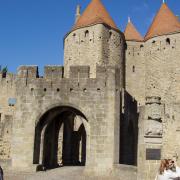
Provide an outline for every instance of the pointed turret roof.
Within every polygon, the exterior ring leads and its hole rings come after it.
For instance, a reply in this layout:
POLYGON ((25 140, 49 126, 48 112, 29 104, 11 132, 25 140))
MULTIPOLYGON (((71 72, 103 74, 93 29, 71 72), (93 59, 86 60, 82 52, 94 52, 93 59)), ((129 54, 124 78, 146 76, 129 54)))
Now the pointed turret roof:
POLYGON ((163 3, 160 9, 154 19, 145 37, 145 39, 148 39, 159 35, 163 35, 171 33, 180 31, 180 23, 178 19, 169 8, 166 3, 163 3))
POLYGON ((137 30, 131 21, 129 17, 128 22, 128 23, 124 32, 125 38, 126 40, 133 41, 143 41, 143 37, 141 35, 137 30))
POLYGON ((76 23, 73 28, 73 30, 76 29, 100 23, 105 24, 113 28, 114 29, 119 30, 113 20, 110 16, 109 14, 101 2, 101 0, 92 0, 88 6, 80 17, 76 23))

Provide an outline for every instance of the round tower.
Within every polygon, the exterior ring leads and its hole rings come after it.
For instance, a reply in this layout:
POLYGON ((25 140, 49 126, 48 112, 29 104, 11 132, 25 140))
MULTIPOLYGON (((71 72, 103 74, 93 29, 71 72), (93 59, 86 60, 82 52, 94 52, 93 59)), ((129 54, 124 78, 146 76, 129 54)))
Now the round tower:
POLYGON ((126 70, 126 76, 125 74, 126 80, 126 90, 138 101, 138 105, 142 105, 145 104, 145 69, 144 50, 144 40, 140 33, 139 33, 129 17, 128 20, 128 21, 124 34, 125 34, 126 44, 127 45, 126 52, 126 62, 125 60, 126 66, 125 64, 126 70), (137 82, 138 79, 138 84, 137 82))
POLYGON ((179 59, 180 55, 180 23, 178 19, 169 8, 166 3, 163 3, 160 9, 154 19, 145 37, 146 71, 146 96, 159 96, 162 98, 162 102, 170 103, 171 102, 180 101, 180 95, 179 90, 180 80, 179 78, 176 78, 180 75, 179 66, 180 68, 180 63, 179 59))
POLYGON ((121 69, 121 77, 124 77, 124 36, 117 27, 100 0, 92 0, 84 12, 78 19, 71 31, 65 36, 64 41, 64 59, 65 73, 65 77, 69 77, 70 66, 90 66, 90 77, 96 77, 96 65, 105 66, 110 65, 118 67, 121 69))

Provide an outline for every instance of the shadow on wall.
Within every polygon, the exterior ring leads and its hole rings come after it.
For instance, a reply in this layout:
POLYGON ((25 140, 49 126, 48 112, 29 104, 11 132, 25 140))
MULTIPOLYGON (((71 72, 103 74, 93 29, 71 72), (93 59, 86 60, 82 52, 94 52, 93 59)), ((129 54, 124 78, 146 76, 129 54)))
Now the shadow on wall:
POLYGON ((129 93, 125 91, 123 96, 124 100, 124 104, 120 103, 122 104, 121 110, 122 112, 121 113, 120 132, 120 164, 133 165, 137 165, 137 156, 138 136, 138 118, 139 116, 137 106, 137 102, 129 93))

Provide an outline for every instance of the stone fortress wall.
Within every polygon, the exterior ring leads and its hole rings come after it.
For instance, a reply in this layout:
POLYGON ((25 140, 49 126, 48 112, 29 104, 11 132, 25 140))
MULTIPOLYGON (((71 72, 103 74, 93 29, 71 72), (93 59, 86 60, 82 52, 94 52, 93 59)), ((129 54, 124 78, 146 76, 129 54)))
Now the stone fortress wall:
POLYGON ((179 94, 180 90, 179 88, 180 76, 179 77, 180 70, 180 63, 179 59, 180 55, 180 33, 165 35, 152 38, 144 42, 127 41, 126 60, 126 88, 135 99, 141 104, 138 105, 145 105, 145 97, 150 96, 160 96, 163 102, 179 102, 179 94))
MULTIPOLYGON (((148 72, 146 75, 148 80, 146 84, 146 94, 144 97, 148 96, 160 96, 165 98, 161 100, 166 112, 163 112, 163 130, 162 145, 154 145, 154 142, 147 145, 144 141, 144 137, 145 131, 139 133, 139 157, 139 169, 144 170, 144 174, 147 174, 142 178, 153 178, 155 171, 159 165, 159 161, 149 161, 148 166, 142 164, 146 162, 145 153, 146 148, 162 148, 162 157, 171 156, 176 153, 179 154, 180 145, 178 144, 179 120, 179 91, 178 60, 179 34, 157 37, 156 38, 156 42, 150 38, 147 43, 133 42, 127 42, 126 61, 126 76, 127 90, 131 95, 136 94, 134 95, 143 105, 143 94, 145 94, 143 86, 143 82, 146 78, 137 76, 141 73, 144 73, 145 66, 139 62, 141 58, 143 62, 144 56, 149 58, 151 60, 145 60, 148 65, 146 65, 148 72), (157 38, 164 40, 164 45, 161 46, 162 54, 158 55, 160 60, 161 58, 168 57, 169 66, 163 65, 158 58, 155 58, 155 53, 159 52, 158 46, 153 44, 158 43, 157 38), (164 78, 167 83, 162 83, 164 86, 164 91, 160 91, 158 87, 153 88, 151 82, 158 83, 159 79, 159 74, 164 78), (128 87, 128 82, 133 79, 133 66, 135 66, 135 71, 134 80, 130 83, 134 82, 134 85, 130 84, 128 87), (147 53, 147 49, 152 49, 155 45, 154 52, 147 53), (137 80, 138 78, 138 82, 142 82, 142 86, 138 86, 137 80), (170 40, 170 44, 166 42, 168 37, 170 40), (171 40, 173 43, 173 39, 175 43, 171 45, 171 40), (174 81, 168 80, 170 77, 174 81), (177 53, 177 57, 173 55, 177 53), (168 68, 165 72, 164 68, 168 68), (157 71, 160 71, 157 76, 157 71), (164 95, 166 91, 167 96, 164 95), (177 140, 173 141, 175 137, 177 140), (150 62, 153 65, 149 65, 150 62), (162 74, 168 72, 168 74, 162 74), (132 79, 128 78, 132 76, 132 79), (135 90, 139 87, 139 90, 135 90), (132 86, 133 88, 128 88, 132 86), (170 90, 171 87, 173 91, 170 90), (136 85, 136 88, 133 87, 136 85), (176 137, 174 134, 175 131, 176 137), (149 169, 149 171, 145 170, 149 169), (178 58, 171 58, 176 57, 178 58), (152 67, 154 68, 147 68, 152 67)), ((24 86, 28 86, 28 93, 21 102, 27 102, 32 100, 32 96, 35 92, 34 89, 41 87, 42 94, 47 94, 46 90, 51 89, 51 95, 47 99, 53 96, 58 97, 55 95, 66 91, 61 89, 65 84, 66 90, 73 94, 74 88, 79 88, 78 83, 85 81, 87 86, 81 89, 82 93, 87 93, 89 88, 92 90, 92 82, 97 81, 93 77, 90 84, 86 81, 90 76, 90 69, 88 66, 80 67, 71 67, 71 71, 69 75, 74 85, 74 78, 77 82, 76 86, 69 86, 67 82, 69 80, 63 77, 63 67, 54 67, 50 66, 45 68, 45 74, 43 79, 38 77, 37 67, 27 67, 25 66, 20 68, 17 75, 7 74, 6 78, 1 78, 1 84, 0 84, 2 92, 0 97, 2 106, 1 111, 1 159, 9 161, 11 164, 11 149, 12 127, 14 116, 16 113, 16 107, 8 103, 9 98, 18 98, 18 92, 24 92, 24 86), (57 78, 63 85, 57 84, 57 78), (19 82, 17 87, 18 80, 19 82), (36 84, 36 80, 38 80, 36 84), (54 91, 52 91, 53 87, 54 91)), ((146 118, 140 116, 147 116, 147 113, 141 107, 140 112, 139 127, 145 128, 144 121, 146 118)), ((98 69, 96 75, 99 80, 103 77, 101 73, 103 69, 98 69)), ((95 91, 102 91, 102 89, 97 89, 102 85, 96 82, 96 86, 95 91)), ((25 111, 25 119, 30 117, 31 112, 25 111)), ((36 97, 35 100, 38 108, 42 103, 42 99, 38 102, 36 97)), ((26 107, 21 104, 21 111, 26 107)), ((25 149, 24 147, 20 147, 21 151, 25 149)), ((23 164, 22 161, 18 164, 23 164)), ((43 99, 46 98, 42 95, 43 99)), ((69 94, 65 97, 69 97, 69 94)), ((20 152, 14 152, 18 154, 20 152)))
POLYGON ((7 162, 10 162, 11 156, 11 138, 12 134, 13 118, 15 111, 16 110, 14 105, 11 101, 13 100, 11 99, 15 97, 15 80, 16 76, 13 74, 8 73, 6 76, 6 78, 2 78, 2 74, 0 74, 0 87, 1 91, 0 96, 0 133, 1 131, 0 138, 0 153, 1 159, 7 160, 7 162))
MULTIPOLYGON (((119 164, 137 165, 137 180, 149 180, 154 179, 161 158, 170 158, 175 155, 180 156, 180 146, 179 142, 180 134, 180 126, 179 126, 180 114, 180 32, 154 37, 141 42, 135 41, 125 41, 124 35, 120 32, 102 23, 99 23, 73 30, 64 37, 64 67, 58 66, 46 66, 45 69, 44 77, 39 77, 37 66, 21 66, 18 70, 17 76, 9 73, 3 79, 0 73, 0 133, 0 159, 7 163, 7 167, 23 170, 28 169, 32 170, 37 168, 43 162, 42 153, 48 150, 40 144, 38 145, 39 149, 34 145, 46 137, 40 137, 36 142, 36 130, 39 124, 42 125, 42 135, 45 131, 47 126, 40 122, 47 113, 51 113, 51 117, 47 116, 47 121, 51 122, 53 116, 55 118, 57 107, 61 111, 65 109, 78 115, 82 115, 84 119, 83 122, 87 135, 87 148, 86 165, 90 171, 98 171, 105 170, 119 164), (152 152, 156 151, 155 156, 159 151, 159 156, 154 159, 148 156, 148 151, 152 152)), ((53 163, 53 148, 48 161, 53 163)), ((53 138, 56 134, 50 134, 52 138, 51 143, 56 143, 53 138)), ((49 130, 57 130, 53 128, 49 130)))
MULTIPOLYGON (((101 158, 107 159, 106 163, 112 166, 113 162, 119 162, 118 147, 114 145, 119 142, 119 134, 118 136, 120 110, 119 103, 116 99, 120 99, 120 95, 119 93, 121 89, 119 85, 119 69, 111 67, 107 68, 101 67, 97 67, 96 78, 89 78, 90 74, 90 68, 87 66, 79 67, 81 66, 75 66, 70 68, 70 78, 64 78, 63 71, 63 67, 56 67, 50 66, 45 68, 45 73, 44 78, 38 77, 37 67, 23 66, 19 68, 17 76, 13 82, 14 86, 13 91, 17 92, 12 95, 17 99, 16 110, 13 119, 13 133, 11 141, 12 148, 11 149, 12 166, 16 168, 28 168, 32 167, 32 162, 33 156, 35 125, 39 119, 37 117, 47 110, 48 108, 56 106, 60 101, 63 105, 72 106, 82 110, 86 116, 88 120, 91 120, 86 128, 87 128, 87 132, 90 138, 88 142, 87 151, 87 162, 91 165, 95 160, 98 166, 103 166, 101 158), (113 130, 112 126, 118 128, 113 130), (90 133, 88 127, 92 128, 90 133), (114 157, 113 152, 118 155, 114 157), (114 121, 109 121, 109 119, 114 119, 114 121), (118 123, 115 125, 111 124, 113 123, 118 123)), ((2 80, 6 82, 7 78, 2 80)))
MULTIPOLYGON (((44 111, 51 104, 62 101, 66 104, 75 104, 80 103, 81 108, 88 104, 88 114, 91 111, 89 99, 96 96, 98 102, 96 106, 91 106, 96 110, 97 114, 102 110, 102 118, 109 105, 110 100, 104 101, 104 106, 102 103, 102 97, 107 97, 104 93, 104 89, 107 84, 105 82, 110 76, 106 74, 106 68, 97 66, 95 78, 90 78, 91 72, 89 66, 74 66, 70 67, 69 78, 64 77, 64 67, 50 66, 45 67, 45 73, 44 78, 39 77, 37 67, 23 66, 19 68, 17 75, 7 74, 6 78, 1 78, 1 93, 0 97, 1 103, 1 157, 7 164, 20 164, 24 167, 17 167, 23 169, 25 166, 30 167, 33 155, 25 147, 32 150, 34 145, 34 125, 29 133, 28 128, 33 125, 35 121, 35 115, 39 114, 44 111), (17 105, 11 105, 8 98, 15 98, 17 101, 17 105), (28 137, 25 137, 27 144, 19 143, 23 142, 22 135, 24 136, 24 132, 28 133, 28 137), (21 159, 22 154, 26 155, 28 159, 21 159), (76 101, 82 98, 82 103, 76 101), (43 103, 47 107, 40 107, 43 103), (86 98, 83 96, 89 94, 86 98), (37 113, 35 109, 39 109, 37 113), (12 136, 12 128, 14 133, 12 136), (101 98, 98 100, 98 96, 101 98), (34 107, 32 108, 32 103, 34 107), (28 119, 32 120, 26 121, 28 119)), ((155 172, 159 165, 159 161, 147 161, 145 152, 147 148, 152 148, 161 149, 161 157, 166 157, 173 156, 176 152, 179 156, 180 145, 177 143, 179 136, 179 111, 180 107, 179 102, 179 63, 178 59, 179 51, 179 34, 172 34, 172 35, 157 37, 150 39, 144 43, 140 42, 131 42, 127 41, 126 60, 126 89, 129 94, 136 99, 139 106, 145 104, 145 106, 139 107, 139 111, 140 115, 139 120, 139 133, 138 169, 144 177, 138 177, 145 179, 153 178, 155 172), (147 127, 146 120, 148 123, 148 127, 157 127, 157 125, 148 121, 149 106, 148 107, 145 97, 161 97, 161 110, 158 111, 155 106, 155 114, 161 113, 161 117, 163 133, 158 139, 161 139, 161 142, 147 141, 146 134, 147 127), (159 78, 161 76, 163 83, 159 78), (140 76, 143 72, 144 76, 140 76), (133 71, 133 66, 135 67, 133 71)), ((114 93, 121 90, 120 81, 120 76, 118 75, 115 81, 115 86, 110 86, 114 89, 114 93)), ((88 149, 98 156, 104 158, 97 152, 103 152, 106 156, 110 152, 104 153, 103 148, 98 147, 91 151, 92 143, 88 149)), ((128 143, 124 142, 123 151, 128 153, 128 143)), ((105 125, 102 131, 108 130, 106 122, 104 122, 105 125)), ((114 111, 116 111, 120 117, 118 108, 114 111)), ((117 136, 115 140, 119 143, 117 136)), ((101 139, 103 143, 105 137, 101 139)), ((123 154, 124 157, 129 155, 123 154)), ((115 162, 119 161, 118 157, 115 162)), ((119 74, 121 70, 117 70, 119 74)), ((116 101, 117 107, 119 103, 116 101)), ((98 124, 90 126, 94 127, 98 124)), ((121 136, 125 136, 126 132, 121 136)), ((109 156, 109 160, 113 161, 109 156)), ((126 160, 132 157, 129 156, 126 160)), ((114 98, 112 93, 111 97, 114 98)), ((119 99, 121 97, 117 95, 119 99)))
MULTIPOLYGON (((93 172, 105 168, 116 168, 113 164, 118 164, 121 162, 127 162, 128 164, 132 164, 136 163, 135 156, 137 149, 137 144, 133 143, 134 133, 125 141, 120 142, 120 136, 124 138, 126 137, 128 133, 126 129, 129 129, 137 135, 136 127, 138 118, 132 119, 137 106, 130 97, 123 89, 120 85, 120 69, 113 66, 108 66, 104 67, 98 66, 96 68, 96 78, 90 78, 90 66, 70 66, 69 78, 64 77, 64 67, 60 66, 46 66, 44 72, 45 72, 44 77, 38 77, 38 66, 21 66, 18 70, 17 75, 11 75, 7 74, 6 78, 1 78, 1 89, 6 90, 2 95, 1 103, 3 107, 7 107, 8 111, 2 110, 2 117, 7 116, 2 122, 1 131, 4 132, 2 139, 2 148, 6 154, 0 156, 3 167, 21 170, 35 170, 42 160, 41 158, 35 164, 31 163, 34 158, 34 154, 35 131, 36 127, 44 113, 47 111, 57 107, 65 106, 75 108, 81 111, 86 117, 88 121, 85 124, 86 132, 88 136, 87 141, 87 148, 86 165, 88 170, 93 172), (16 99, 16 103, 12 106, 7 103, 9 97, 16 99), (120 119, 124 119, 122 122, 127 128, 123 128, 122 124, 120 126, 120 119), (7 88, 11 89, 12 96, 5 92, 10 92, 7 88), (2 131, 4 126, 7 126, 6 131, 2 131), (97 166, 93 165, 96 161, 97 166), (132 104, 125 102, 131 102, 132 104), (10 116, 10 119, 6 118, 10 116), (8 131, 8 137, 6 134, 8 131)), ((130 173, 135 173, 135 168, 132 172, 130 169, 130 173)))
MULTIPOLYGON (((179 59, 180 55, 180 33, 175 33, 173 34, 158 36, 147 40, 143 43, 137 42, 126 42, 130 47, 127 46, 126 55, 126 85, 127 90, 137 101, 141 106, 139 109, 140 116, 139 119, 139 142, 138 146, 139 152, 138 156, 139 162, 138 168, 139 174, 144 175, 137 178, 150 180, 154 178, 159 165, 159 160, 146 160, 146 149, 161 149, 161 158, 170 158, 176 155, 179 157, 180 155, 179 148, 180 150, 180 145, 177 139, 180 138, 179 133, 180 99, 179 101, 180 93, 180 63, 179 59), (160 102, 162 107, 159 110, 156 105, 154 108, 150 108, 147 98, 147 97, 151 98, 155 97, 160 98, 160 102), (160 120, 149 120, 149 112, 157 115, 158 113, 161 117, 160 120), (139 47, 143 48, 142 57, 140 52, 135 53, 135 49, 138 49, 139 47), (155 130, 160 126, 162 133, 158 134, 155 130), (146 134, 147 127, 152 134, 152 135, 146 134), (133 43, 136 47, 131 48, 133 43), (153 136, 151 138, 147 136, 153 136), (140 62, 140 65, 137 63, 140 62), (138 75, 138 71, 140 72, 138 75)), ((179 164, 179 158, 178 161, 179 164)))
POLYGON ((174 33, 176 34, 172 34, 156 37, 155 37, 146 41, 145 45, 146 49, 145 53, 146 57, 146 63, 147 61, 146 68, 146 96, 149 96, 149 94, 161 97, 163 102, 165 103, 176 102, 180 102, 180 85, 179 87, 180 79, 180 63, 179 58, 180 60, 180 33, 174 33))
POLYGON ((146 66, 145 51, 144 42, 126 41, 127 45, 126 53, 126 57, 125 64, 126 62, 125 74, 126 88, 127 92, 133 96, 138 102, 138 106, 144 105, 145 103, 145 82, 146 66))
MULTIPOLYGON (((180 32, 159 36, 148 39, 143 42, 130 41, 126 41, 127 45, 126 54, 126 66, 125 70, 126 74, 126 90, 137 100, 139 107, 139 123, 138 146, 138 179, 145 179, 149 180, 154 178, 160 163, 159 160, 147 160, 146 154, 146 149, 160 149, 161 153, 161 158, 171 158, 174 156, 180 156, 180 144, 177 142, 180 137, 179 133, 180 101, 180 51, 180 32), (149 103, 149 100, 156 99, 160 98, 160 102, 149 103), (159 115, 159 119, 152 119, 150 114, 159 115), (157 108, 158 104, 160 104, 161 108, 157 108)), ((180 163, 179 157, 177 162, 180 163)))

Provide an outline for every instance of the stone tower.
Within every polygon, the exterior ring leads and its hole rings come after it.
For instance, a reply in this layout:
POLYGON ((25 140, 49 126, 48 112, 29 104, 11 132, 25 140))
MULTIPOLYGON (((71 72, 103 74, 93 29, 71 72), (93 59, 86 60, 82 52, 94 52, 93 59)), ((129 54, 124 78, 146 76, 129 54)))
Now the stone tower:
POLYGON ((138 102, 138 105, 140 105, 144 104, 145 90, 145 69, 144 50, 144 40, 140 33, 137 30, 130 19, 129 17, 128 22, 124 34, 125 34, 126 44, 127 45, 126 52, 126 89, 130 95, 131 94, 138 102), (137 84, 137 80, 138 78, 138 82, 137 84))
MULTIPOLYGON (((124 66, 124 55, 123 51, 124 45, 124 37, 117 27, 105 8, 102 4, 100 0, 92 0, 91 2, 80 17, 71 30, 64 38, 64 54, 65 76, 69 78, 69 72, 70 66, 74 66, 79 65, 83 66, 86 65, 90 66, 90 76, 95 78, 96 67, 97 65, 104 66, 110 65, 115 66, 121 68, 121 73, 123 76, 124 72, 123 68, 124 66)), ((123 82, 123 79, 120 80, 123 82)))
POLYGON ((169 8, 166 3, 163 3, 159 11, 155 17, 145 37, 145 41, 146 45, 145 49, 146 59, 146 96, 160 96, 166 103, 171 101, 172 102, 180 100, 180 96, 177 88, 179 83, 179 79, 173 80, 180 72, 180 60, 179 62, 180 52, 179 50, 180 46, 180 24, 178 18, 174 14, 169 8))
POLYGON ((140 107, 139 128, 138 161, 138 179, 143 179, 145 180, 154 179, 155 175, 154 171, 158 168, 159 164, 158 160, 162 158, 172 158, 174 154, 179 154, 180 145, 179 145, 177 140, 180 136, 178 132, 179 130, 179 120, 180 114, 178 109, 180 109, 180 63, 179 59, 180 55, 180 23, 178 19, 169 8, 166 3, 163 3, 160 9, 154 19, 144 39, 144 49, 145 73, 145 106, 140 107))

